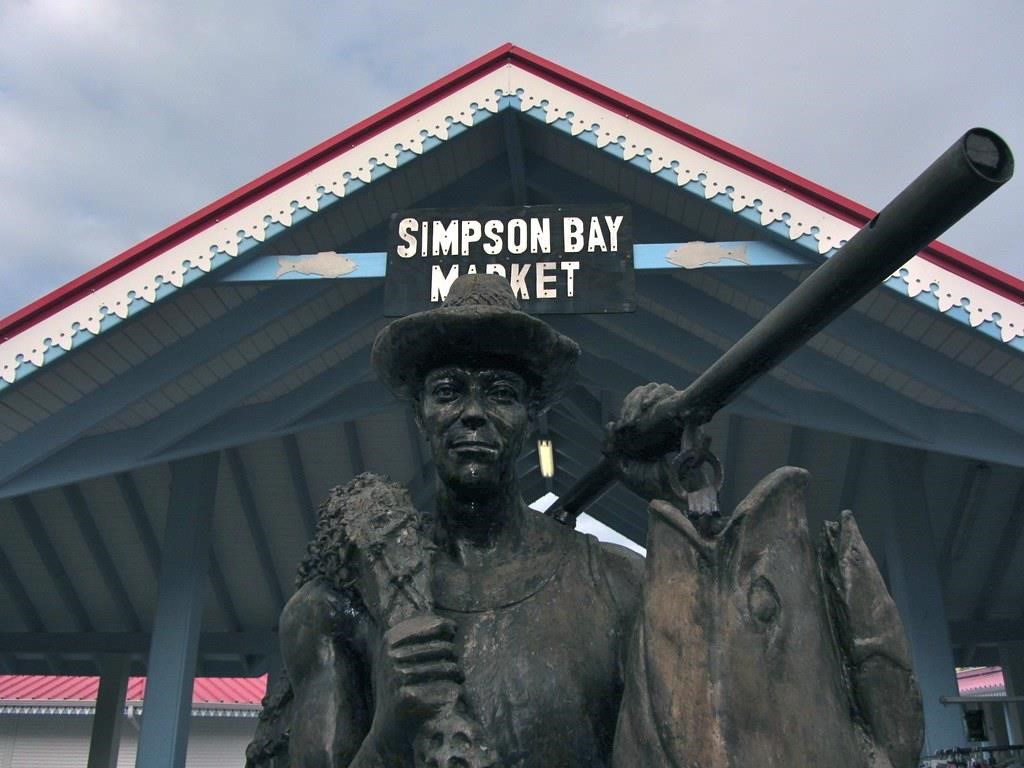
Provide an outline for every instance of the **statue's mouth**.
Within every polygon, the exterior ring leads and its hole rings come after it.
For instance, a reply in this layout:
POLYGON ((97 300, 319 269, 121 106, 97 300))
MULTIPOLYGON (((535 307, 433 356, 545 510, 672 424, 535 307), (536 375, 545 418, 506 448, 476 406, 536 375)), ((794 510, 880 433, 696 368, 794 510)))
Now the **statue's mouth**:
POLYGON ((497 456, 498 452, 498 446, 492 442, 475 439, 455 439, 449 443, 449 448, 458 454, 464 456, 478 456, 488 458, 493 458, 497 456))

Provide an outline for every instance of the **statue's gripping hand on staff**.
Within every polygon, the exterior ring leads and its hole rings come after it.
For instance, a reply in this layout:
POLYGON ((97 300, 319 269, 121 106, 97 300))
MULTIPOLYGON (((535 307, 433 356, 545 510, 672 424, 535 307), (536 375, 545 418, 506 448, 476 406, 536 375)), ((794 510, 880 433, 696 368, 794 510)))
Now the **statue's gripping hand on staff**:
POLYGON ((606 451, 613 459, 619 479, 631 490, 643 498, 668 502, 687 514, 700 527, 714 528, 721 524, 718 496, 723 477, 720 463, 710 450, 710 440, 701 430, 698 421, 683 421, 677 449, 661 455, 632 455, 626 446, 621 448, 621 435, 642 430, 656 406, 678 394, 678 390, 669 384, 650 383, 635 388, 624 399, 618 419, 607 425, 606 451))

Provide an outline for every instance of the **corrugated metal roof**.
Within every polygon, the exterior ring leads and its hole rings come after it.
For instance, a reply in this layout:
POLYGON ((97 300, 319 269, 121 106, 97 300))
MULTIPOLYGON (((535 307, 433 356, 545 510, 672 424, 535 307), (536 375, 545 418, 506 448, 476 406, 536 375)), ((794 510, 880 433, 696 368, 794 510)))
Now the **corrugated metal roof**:
MULTIPOLYGON (((28 703, 83 702, 95 703, 99 685, 99 677, 22 675, 0 675, 0 701, 28 703)), ((196 678, 193 690, 193 705, 228 704, 259 704, 265 694, 267 675, 254 678, 196 678)), ((958 671, 957 676, 960 695, 988 693, 1004 689, 1003 673, 1000 667, 981 667, 958 671)), ((130 677, 126 698, 127 702, 141 702, 144 697, 146 677, 130 677)))
POLYGON ((964 696, 1000 693, 1005 690, 1005 684, 1002 669, 998 667, 980 667, 976 668, 960 670, 957 674, 959 693, 964 696))
MULTIPOLYGON (((99 677, 24 675, 0 675, 0 701, 11 702, 95 702, 99 685, 99 677)), ((193 705, 228 704, 258 705, 265 694, 267 675, 254 678, 195 678, 193 692, 193 705)), ((130 702, 141 702, 144 697, 146 677, 130 677, 128 686, 126 700, 130 702)))

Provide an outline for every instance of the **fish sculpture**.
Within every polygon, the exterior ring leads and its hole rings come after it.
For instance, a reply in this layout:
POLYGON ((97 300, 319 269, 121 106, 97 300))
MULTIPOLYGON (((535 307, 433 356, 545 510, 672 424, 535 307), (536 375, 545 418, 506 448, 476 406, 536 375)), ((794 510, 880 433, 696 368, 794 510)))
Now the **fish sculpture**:
POLYGON ((712 266, 727 260, 742 264, 751 264, 745 245, 737 244, 730 247, 720 243, 710 243, 699 241, 695 241, 682 244, 674 248, 665 255, 666 261, 673 265, 688 269, 693 269, 705 266, 712 266))
POLYGON ((338 278, 349 274, 355 271, 358 265, 354 260, 345 255, 330 251, 323 251, 315 254, 291 257, 279 256, 277 260, 278 265, 275 277, 279 278, 290 273, 294 273, 326 278, 338 278))
POLYGON ((923 713, 907 644, 897 611, 851 514, 845 511, 838 522, 828 523, 819 547, 813 545, 805 517, 807 471, 785 466, 760 482, 721 529, 702 531, 681 511, 669 503, 652 501, 642 614, 633 637, 615 743, 613 766, 663 768, 909 768, 916 765, 923 743, 923 713))

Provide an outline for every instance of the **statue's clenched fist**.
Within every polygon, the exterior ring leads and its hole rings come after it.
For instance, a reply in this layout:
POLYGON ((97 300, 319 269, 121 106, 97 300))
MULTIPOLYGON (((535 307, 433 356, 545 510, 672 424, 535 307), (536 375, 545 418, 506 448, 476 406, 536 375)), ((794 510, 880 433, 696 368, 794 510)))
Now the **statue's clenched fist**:
MULTIPOLYGON (((386 745, 410 745, 410 735, 418 732, 425 723, 443 712, 452 708, 459 696, 464 676, 458 660, 454 643, 455 627, 453 622, 433 614, 420 614, 394 624, 384 633, 379 662, 375 666, 373 735, 386 752, 386 745)), ((394 755, 395 764, 403 764, 409 759, 409 755, 394 755)))

